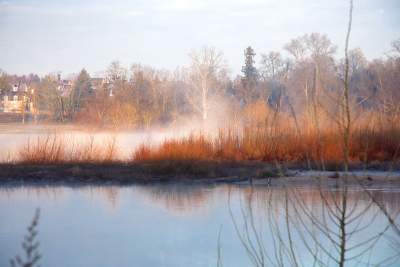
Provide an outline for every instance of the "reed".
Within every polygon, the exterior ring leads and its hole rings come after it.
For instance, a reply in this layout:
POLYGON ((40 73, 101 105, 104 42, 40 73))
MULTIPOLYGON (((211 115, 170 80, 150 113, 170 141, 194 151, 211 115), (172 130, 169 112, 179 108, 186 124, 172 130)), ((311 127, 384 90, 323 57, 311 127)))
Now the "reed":
MULTIPOLYGON (((320 169, 338 169, 343 161, 343 143, 340 128, 335 125, 318 130, 306 127, 296 129, 293 123, 282 121, 273 125, 259 126, 251 126, 239 128, 223 128, 212 134, 201 132, 193 133, 185 137, 167 139, 160 144, 143 144, 133 151, 129 162, 156 161, 183 161, 187 162, 200 161, 259 161, 271 163, 288 163, 320 169)), ((30 139, 27 143, 18 150, 14 161, 17 163, 32 164, 100 163, 110 163, 122 161, 118 156, 118 149, 115 138, 99 143, 92 136, 84 142, 77 143, 57 135, 53 135, 34 140, 30 139)), ((370 164, 392 162, 400 156, 400 125, 385 123, 362 123, 354 124, 349 139, 349 164, 369 166, 370 164)))
MULTIPOLYGON (((235 131, 228 129, 220 129, 217 135, 212 136, 202 133, 193 134, 185 138, 166 140, 161 144, 157 146, 142 144, 132 155, 132 161, 177 160, 223 160, 246 161, 251 160, 269 162, 277 161, 287 163, 296 163, 305 164, 308 160, 315 166, 321 166, 321 154, 324 161, 334 166, 339 166, 343 161, 343 150, 340 132, 337 128, 326 128, 318 133, 314 131, 303 131, 299 133, 288 127, 274 129, 266 128, 246 128, 240 131, 235 131)), ((374 129, 363 127, 355 128, 350 137, 350 163, 356 163, 385 162, 392 161, 399 152, 400 142, 400 127, 395 126, 382 129, 374 129)))
POLYGON ((67 140, 57 135, 50 135, 43 138, 38 138, 35 140, 28 140, 28 142, 18 150, 16 161, 18 163, 31 164, 55 164, 78 163, 109 163, 118 161, 117 152, 118 150, 115 138, 112 139, 100 144, 95 143, 94 138, 91 136, 87 142, 80 144, 75 143, 73 140, 67 140))

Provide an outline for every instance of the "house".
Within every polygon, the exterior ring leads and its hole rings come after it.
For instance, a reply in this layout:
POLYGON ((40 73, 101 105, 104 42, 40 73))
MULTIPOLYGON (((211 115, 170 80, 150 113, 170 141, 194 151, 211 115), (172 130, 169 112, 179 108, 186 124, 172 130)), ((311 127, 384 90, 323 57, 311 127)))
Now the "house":
POLYGON ((32 99, 33 91, 24 83, 19 82, 11 85, 12 89, 7 91, 4 89, 0 89, 0 112, 11 113, 18 113, 33 112, 33 106, 32 99))
POLYGON ((58 75, 57 86, 57 90, 60 91, 61 96, 65 97, 69 96, 72 90, 73 84, 73 83, 71 80, 61 79, 61 75, 59 73, 58 75))
POLYGON ((102 88, 103 88, 104 84, 106 84, 107 83, 105 79, 103 78, 99 78, 95 77, 97 78, 91 78, 90 80, 91 86, 93 90, 98 90, 102 88))
POLYGON ((108 96, 113 97, 114 95, 113 90, 114 86, 113 81, 107 78, 91 78, 90 80, 92 88, 94 91, 98 90, 96 91, 103 89, 101 90, 106 90, 108 96))

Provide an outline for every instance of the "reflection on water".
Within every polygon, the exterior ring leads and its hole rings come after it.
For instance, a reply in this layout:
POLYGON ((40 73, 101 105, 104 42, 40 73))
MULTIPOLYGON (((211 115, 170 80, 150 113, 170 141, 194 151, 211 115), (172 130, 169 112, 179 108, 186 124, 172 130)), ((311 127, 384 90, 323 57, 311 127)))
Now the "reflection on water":
POLYGON ((400 237, 397 225, 388 222, 388 218, 395 219, 399 212, 399 206, 387 205, 389 202, 398 203, 398 195, 379 191, 368 192, 355 188, 344 188, 334 191, 325 189, 301 190, 294 188, 287 188, 283 190, 267 189, 262 190, 250 188, 242 199, 240 209, 230 212, 236 233, 248 256, 254 266, 383 266, 397 266, 399 262, 399 245, 400 237))
POLYGON ((175 215, 190 216, 190 214, 196 213, 207 212, 208 207, 210 207, 213 199, 212 188, 208 188, 196 186, 174 184, 176 185, 162 186, 150 186, 152 187, 145 186, 137 187, 136 191, 142 194, 144 201, 151 203, 156 207, 163 208, 168 212, 175 215))
POLYGON ((110 186, 88 187, 24 187, 0 189, 0 266, 7 266, 8 260, 21 250, 20 243, 35 208, 40 207, 41 213, 39 228, 40 251, 43 255, 40 266, 217 266, 219 250, 223 266, 339 266, 355 266, 376 266, 399 266, 399 234, 388 219, 393 219, 398 226, 397 216, 400 209, 400 195, 397 188, 375 188, 367 193, 359 188, 351 188, 332 190, 313 188, 295 188, 271 187, 182 185, 170 184, 166 185, 139 185, 123 187, 110 186))

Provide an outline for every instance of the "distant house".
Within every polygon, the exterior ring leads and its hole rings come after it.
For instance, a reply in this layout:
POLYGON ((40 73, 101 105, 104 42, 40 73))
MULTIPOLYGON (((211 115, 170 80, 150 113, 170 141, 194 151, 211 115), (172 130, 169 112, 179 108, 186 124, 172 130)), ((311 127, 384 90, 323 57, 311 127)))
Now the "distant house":
POLYGON ((110 97, 114 96, 113 89, 114 86, 112 81, 110 79, 104 78, 91 78, 91 82, 92 88, 94 91, 102 89, 105 90, 110 97))
POLYGON ((33 108, 33 104, 31 98, 33 91, 24 83, 19 82, 19 83, 12 84, 12 88, 9 92, 3 89, 0 89, 0 111, 8 113, 17 113, 32 112, 33 108))
POLYGON ((65 97, 69 96, 72 90, 73 84, 73 82, 71 80, 61 79, 60 74, 58 77, 58 82, 57 89, 59 92, 60 90, 61 96, 65 97))
POLYGON ((103 88, 104 84, 106 84, 106 80, 103 78, 91 78, 90 81, 91 85, 93 90, 98 90, 102 88, 103 88))

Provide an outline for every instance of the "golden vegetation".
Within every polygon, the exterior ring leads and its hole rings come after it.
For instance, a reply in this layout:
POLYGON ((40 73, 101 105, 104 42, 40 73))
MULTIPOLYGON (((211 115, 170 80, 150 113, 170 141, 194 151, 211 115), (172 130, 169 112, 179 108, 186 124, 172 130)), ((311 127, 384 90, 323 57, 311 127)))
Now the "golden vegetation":
POLYGON ((54 135, 52 136, 48 136, 44 138, 38 138, 34 141, 29 140, 17 153, 17 162, 29 164, 50 164, 73 163, 88 163, 111 162, 117 160, 117 150, 115 137, 104 144, 96 144, 93 137, 90 137, 90 140, 84 144, 76 144, 73 142, 69 142, 60 136, 54 135))
MULTIPOLYGON (((331 122, 330 127, 328 117, 320 116, 320 120, 328 123, 321 123, 321 128, 317 131, 306 118, 298 118, 296 122, 292 117, 281 114, 276 114, 265 106, 258 104, 244 109, 244 113, 241 117, 241 127, 236 127, 220 129, 214 134, 207 133, 200 131, 185 137, 166 139, 160 144, 143 144, 133 151, 127 162, 162 161, 188 162, 213 161, 260 161, 274 164, 281 163, 291 163, 310 168, 327 169, 340 167, 343 161, 343 145, 340 126, 331 122)), ((17 151, 15 161, 19 163, 38 164, 87 163, 110 163, 123 160, 119 155, 115 138, 102 142, 95 142, 92 136, 85 142, 77 143, 56 135, 29 141, 17 151)), ((397 159, 400 153, 400 125, 397 120, 391 120, 375 113, 369 113, 367 119, 359 119, 355 121, 350 137, 350 163, 354 165, 362 164, 366 167, 371 164, 392 162, 397 159)))
MULTIPOLYGON (((297 131, 293 122, 286 120, 276 122, 269 125, 246 127, 241 130, 220 129, 217 135, 212 136, 203 133, 193 134, 185 138, 165 140, 161 145, 155 146, 143 144, 132 154, 133 161, 176 160, 226 160, 243 161, 252 160, 276 163, 299 163, 308 167, 317 167, 321 169, 331 166, 339 166, 343 161, 343 145, 341 131, 338 126, 326 127, 318 131, 305 127, 297 131)), ((375 125, 356 124, 350 136, 350 164, 367 164, 375 162, 390 162, 398 157, 400 146, 400 125, 388 124, 379 128, 375 125)))

